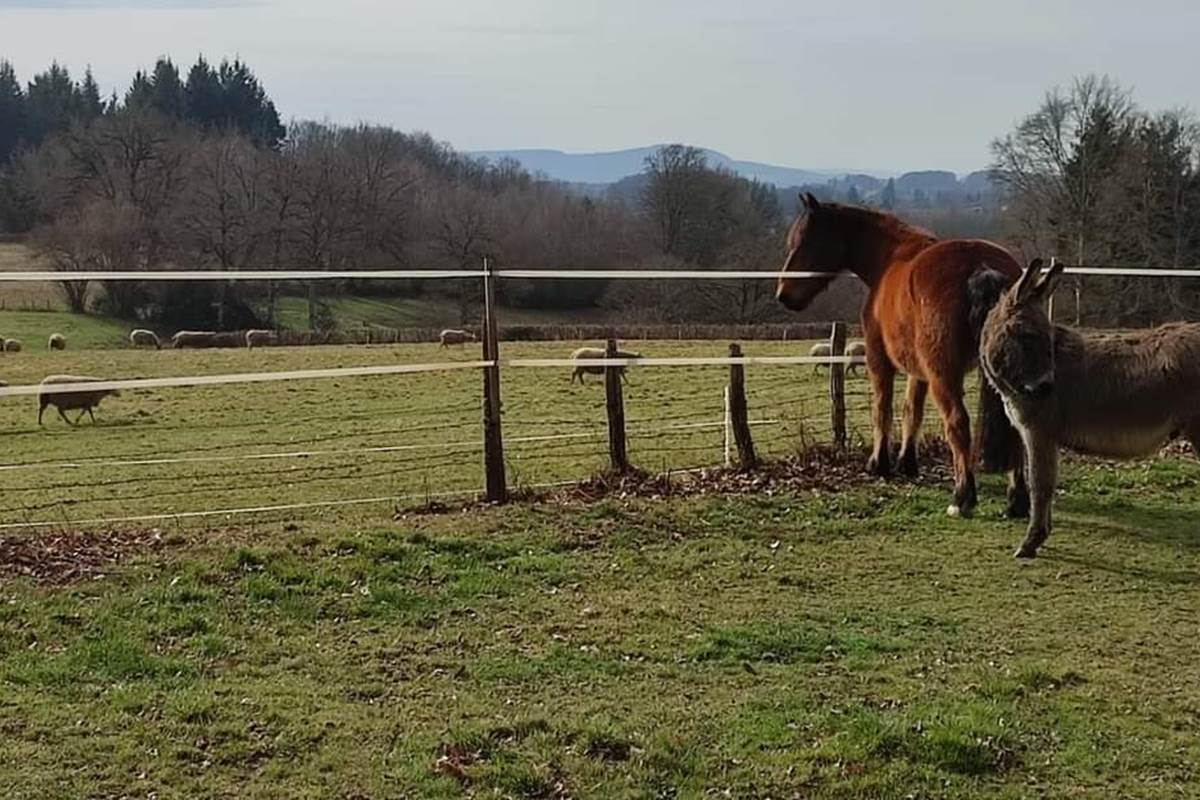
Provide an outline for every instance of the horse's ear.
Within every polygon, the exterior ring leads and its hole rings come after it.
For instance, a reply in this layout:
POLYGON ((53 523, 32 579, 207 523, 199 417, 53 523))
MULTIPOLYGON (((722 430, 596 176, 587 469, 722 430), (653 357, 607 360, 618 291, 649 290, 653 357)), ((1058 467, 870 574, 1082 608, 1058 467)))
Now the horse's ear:
POLYGON ((1026 268, 1017 282, 1015 290, 1015 296, 1018 301, 1025 301, 1031 297, 1038 285, 1037 279, 1042 269, 1043 263, 1040 258, 1034 258, 1026 268))
POLYGON ((799 197, 801 204, 807 211, 811 212, 817 210, 820 204, 814 195, 810 192, 802 192, 799 197))
POLYGON ((1065 265, 1053 258, 1049 269, 1041 278, 1036 287, 1036 292, 1039 299, 1049 296, 1053 291, 1059 279, 1064 271, 1065 265))

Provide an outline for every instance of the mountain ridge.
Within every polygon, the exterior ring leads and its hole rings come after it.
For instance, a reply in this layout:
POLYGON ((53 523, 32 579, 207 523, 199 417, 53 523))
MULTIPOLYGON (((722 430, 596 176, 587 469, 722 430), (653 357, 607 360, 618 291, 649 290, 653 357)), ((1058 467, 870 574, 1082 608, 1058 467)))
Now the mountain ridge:
MULTIPOLYGON (((565 183, 599 185, 614 184, 643 170, 645 159, 664 145, 654 145, 610 151, 571 152, 550 148, 521 148, 472 151, 469 155, 494 162, 506 158, 514 159, 531 172, 565 183)), ((882 184, 892 177, 898 181, 910 176, 928 176, 932 181, 945 187, 952 183, 978 181, 981 170, 960 176, 945 170, 916 170, 907 172, 885 170, 801 168, 733 158, 722 152, 708 148, 700 148, 711 166, 726 168, 742 176, 783 187, 822 185, 831 182, 846 182, 867 185, 882 184)))

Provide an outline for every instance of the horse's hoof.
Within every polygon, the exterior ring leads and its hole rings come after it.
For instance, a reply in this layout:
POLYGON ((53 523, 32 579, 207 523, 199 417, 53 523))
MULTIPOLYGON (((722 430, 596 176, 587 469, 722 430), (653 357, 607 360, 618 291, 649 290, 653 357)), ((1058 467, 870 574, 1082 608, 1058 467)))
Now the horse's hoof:
POLYGON ((1014 552, 1014 558, 1025 560, 1036 558, 1037 548, 1026 545, 1023 545, 1014 552))
POLYGON ((947 515, 953 518, 961 517, 966 518, 970 517, 971 513, 969 509, 965 509, 957 504, 950 504, 946 510, 947 515))
POLYGON ((1029 515, 1029 508, 1027 504, 1010 504, 1005 508, 1003 516, 1008 519, 1027 519, 1029 515))
POLYGON ((881 460, 871 457, 868 462, 866 468, 868 474, 882 478, 887 478, 891 477, 892 471, 889 460, 881 460))
POLYGON ((905 477, 910 478, 917 478, 919 474, 918 460, 915 455, 910 458, 903 455, 899 461, 898 468, 899 473, 905 477))

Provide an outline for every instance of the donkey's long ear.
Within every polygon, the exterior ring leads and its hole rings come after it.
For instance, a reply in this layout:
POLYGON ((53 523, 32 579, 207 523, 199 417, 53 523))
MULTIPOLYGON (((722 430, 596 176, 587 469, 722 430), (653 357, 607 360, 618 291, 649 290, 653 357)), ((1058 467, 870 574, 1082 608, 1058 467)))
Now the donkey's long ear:
POLYGON ((1065 268, 1064 263, 1053 260, 1049 269, 1041 278, 1037 284, 1036 289, 1036 294, 1039 299, 1047 297, 1053 292, 1055 287, 1065 268))
POLYGON ((1031 298, 1036 291, 1038 284, 1038 277, 1041 272, 1043 264, 1042 259, 1033 259, 1023 272, 1016 285, 1015 292, 1015 297, 1019 302, 1023 302, 1031 298))

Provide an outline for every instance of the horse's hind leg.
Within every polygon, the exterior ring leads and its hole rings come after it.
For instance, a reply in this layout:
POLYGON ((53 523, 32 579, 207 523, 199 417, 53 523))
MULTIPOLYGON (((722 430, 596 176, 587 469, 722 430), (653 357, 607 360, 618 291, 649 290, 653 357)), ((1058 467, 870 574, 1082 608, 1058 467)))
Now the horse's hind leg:
POLYGON ((944 420, 946 437, 953 455, 955 486, 953 503, 946 509, 950 516, 971 516, 977 503, 976 489, 971 460, 970 420, 963 400, 961 380, 954 383, 934 380, 931 384, 934 399, 944 420))
POLYGON ((893 398, 895 369, 883 349, 882 342, 876 347, 868 346, 868 375, 871 381, 872 388, 873 435, 874 441, 872 454, 868 462, 867 469, 869 473, 884 477, 891 475, 890 435, 892 422, 892 402, 893 398))
POLYGON ((1028 517, 1030 512, 1030 494, 1028 485, 1026 481, 1025 455, 1019 440, 1013 442, 1013 452, 1010 463, 1014 466, 1009 472, 1006 496, 1007 502, 1005 510, 1005 516, 1011 519, 1019 519, 1028 517))
POLYGON ((901 474, 911 477, 918 475, 918 461, 917 444, 923 420, 928 383, 910 374, 907 379, 905 403, 902 430, 902 440, 899 457, 898 468, 901 474))

